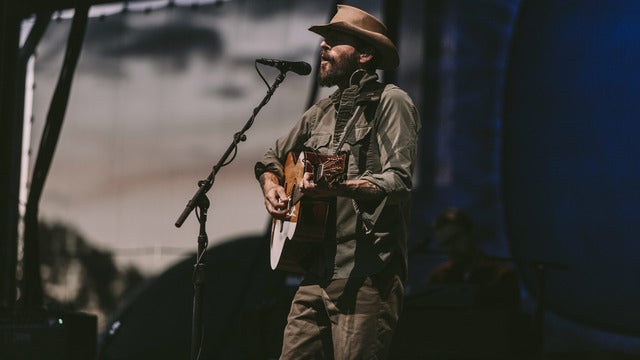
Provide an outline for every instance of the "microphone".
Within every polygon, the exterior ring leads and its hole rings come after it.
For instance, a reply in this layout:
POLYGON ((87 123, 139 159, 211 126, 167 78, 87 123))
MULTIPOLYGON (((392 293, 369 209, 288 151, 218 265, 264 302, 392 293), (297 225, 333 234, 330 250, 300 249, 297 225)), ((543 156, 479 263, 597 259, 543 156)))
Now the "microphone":
POLYGON ((311 71, 311 67, 308 63, 301 61, 294 62, 292 61, 279 60, 271 59, 260 58, 255 60, 257 61, 255 62, 265 65, 277 68, 282 72, 286 72, 291 71, 299 75, 308 75, 311 71))

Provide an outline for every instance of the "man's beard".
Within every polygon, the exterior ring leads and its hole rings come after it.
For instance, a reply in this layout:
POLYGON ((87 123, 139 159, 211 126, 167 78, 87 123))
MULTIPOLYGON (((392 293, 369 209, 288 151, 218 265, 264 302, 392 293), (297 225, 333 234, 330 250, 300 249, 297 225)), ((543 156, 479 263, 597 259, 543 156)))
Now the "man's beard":
POLYGON ((350 55, 338 58, 326 58, 321 54, 324 60, 328 60, 330 67, 328 70, 321 67, 318 76, 318 84, 323 87, 329 87, 343 83, 348 83, 349 77, 359 68, 358 57, 355 52, 350 55))

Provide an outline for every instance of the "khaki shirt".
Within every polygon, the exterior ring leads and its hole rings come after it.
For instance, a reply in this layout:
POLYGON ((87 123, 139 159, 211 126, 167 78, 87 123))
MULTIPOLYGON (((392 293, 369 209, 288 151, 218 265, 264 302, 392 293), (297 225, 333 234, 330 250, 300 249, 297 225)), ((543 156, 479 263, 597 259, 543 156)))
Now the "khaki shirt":
MULTIPOLYGON (((378 186, 384 191, 385 195, 381 201, 357 201, 344 197, 337 197, 333 214, 335 228, 321 249, 317 251, 307 269, 309 273, 323 279, 340 279, 373 275, 381 270, 395 258, 402 277, 406 276, 407 238, 412 178, 417 148, 417 135, 421 125, 418 112, 408 94, 394 85, 386 85, 378 101, 371 101, 357 119, 348 119, 356 123, 340 150, 349 152, 347 179, 365 179, 378 186)), ((283 182, 283 163, 289 151, 314 150, 322 154, 333 154, 343 134, 335 134, 337 113, 342 111, 352 116, 355 112, 355 104, 348 97, 360 96, 368 89, 377 84, 377 75, 355 72, 351 79, 352 86, 344 91, 339 89, 335 93, 312 106, 286 135, 278 139, 275 144, 254 167, 257 179, 265 171, 273 172, 283 182)), ((337 127, 344 131, 348 126, 337 127)))

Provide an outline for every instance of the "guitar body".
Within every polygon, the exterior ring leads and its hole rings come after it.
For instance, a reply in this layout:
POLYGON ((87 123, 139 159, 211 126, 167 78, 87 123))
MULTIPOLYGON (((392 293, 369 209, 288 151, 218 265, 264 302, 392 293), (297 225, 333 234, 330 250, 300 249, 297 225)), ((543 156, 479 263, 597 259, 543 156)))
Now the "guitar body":
POLYGON ((299 273, 303 272, 301 262, 312 249, 314 244, 322 243, 326 238, 330 211, 332 199, 326 200, 303 198, 299 186, 305 172, 314 173, 314 182, 328 186, 334 183, 343 180, 347 164, 347 154, 331 155, 319 155, 312 152, 289 152, 286 158, 284 168, 284 182, 283 186, 289 198, 288 220, 273 219, 270 244, 270 262, 272 269, 299 273))

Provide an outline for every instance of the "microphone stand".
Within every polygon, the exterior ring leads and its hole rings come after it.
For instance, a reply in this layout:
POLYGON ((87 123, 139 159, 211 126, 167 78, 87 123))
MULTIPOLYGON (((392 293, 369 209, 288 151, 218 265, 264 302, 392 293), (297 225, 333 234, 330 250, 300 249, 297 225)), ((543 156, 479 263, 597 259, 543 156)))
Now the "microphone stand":
POLYGON ((257 114, 269 101, 277 88, 284 80, 286 76, 286 72, 282 70, 273 83, 269 88, 265 96, 258 106, 254 108, 252 115, 241 130, 234 134, 232 142, 220 159, 214 166, 207 178, 198 182, 198 189, 189 201, 175 223, 176 227, 180 228, 193 209, 198 207, 200 215, 197 217, 200 223, 199 230, 197 256, 193 276, 194 293, 193 306, 192 331, 191 360, 199 359, 203 337, 202 307, 204 298, 204 291, 205 275, 204 270, 205 266, 203 256, 208 244, 206 229, 207 212, 210 202, 206 195, 211 188, 215 180, 215 176, 222 167, 228 165, 233 159, 233 158, 227 162, 228 157, 234 152, 234 159, 237 152, 237 144, 246 140, 245 132, 251 127, 257 114))

